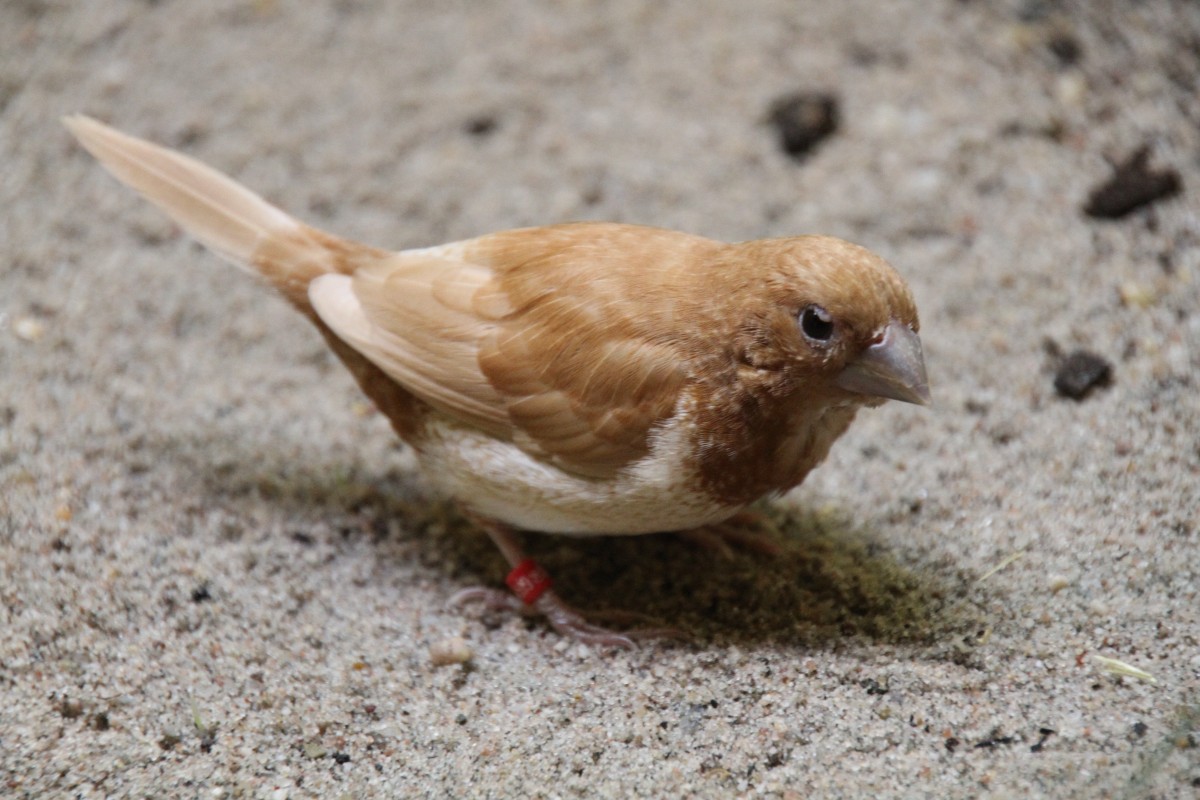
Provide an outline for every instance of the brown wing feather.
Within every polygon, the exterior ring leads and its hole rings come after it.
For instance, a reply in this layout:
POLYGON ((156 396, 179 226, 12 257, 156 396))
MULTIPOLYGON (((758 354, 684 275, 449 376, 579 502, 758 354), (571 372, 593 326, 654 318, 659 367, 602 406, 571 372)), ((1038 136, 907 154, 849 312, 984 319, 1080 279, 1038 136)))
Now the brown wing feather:
POLYGON ((492 265, 496 272, 494 283, 513 311, 499 320, 498 330, 481 346, 479 362, 490 383, 505 397, 518 442, 574 472, 604 477, 648 453, 653 427, 671 415, 688 376, 689 362, 662 316, 691 286, 686 266, 699 249, 720 246, 711 241, 673 232, 626 225, 576 224, 495 234, 470 243, 466 251, 473 260, 492 265))
POLYGON ((617 225, 583 224, 507 232, 430 250, 401 253, 355 272, 351 288, 328 279, 313 289, 314 303, 323 319, 388 374, 426 402, 459 419, 503 437, 578 474, 601 477, 609 475, 647 453, 653 427, 670 415, 688 375, 686 358, 662 324, 687 277, 684 265, 697 248, 718 246, 708 240, 677 233, 617 225))
POLYGON ((492 279, 491 270, 421 252, 396 254, 359 269, 351 276, 329 276, 317 280, 309 291, 313 304, 322 319, 340 336, 405 388, 439 410, 504 439, 513 435, 504 400, 479 369, 478 355, 480 343, 492 334, 496 324, 472 311, 471 297, 492 279))
POLYGON ((479 362, 491 383, 506 397, 508 414, 518 433, 516 441, 578 473, 605 476, 648 453, 651 427, 671 414, 684 380, 683 366, 669 347, 625 339, 603 341, 603 333, 558 330, 537 324, 491 338, 482 349, 479 362))

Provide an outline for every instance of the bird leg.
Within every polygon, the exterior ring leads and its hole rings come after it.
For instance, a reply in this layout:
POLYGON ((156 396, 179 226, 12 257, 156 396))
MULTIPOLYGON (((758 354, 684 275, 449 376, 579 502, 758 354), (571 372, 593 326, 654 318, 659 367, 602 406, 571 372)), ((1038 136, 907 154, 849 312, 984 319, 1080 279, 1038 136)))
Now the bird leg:
POLYGON ((743 509, 725 521, 687 531, 680 531, 677 535, 684 540, 728 559, 733 558, 735 549, 763 556, 777 556, 783 553, 783 548, 770 538, 780 536, 780 530, 764 513, 750 509, 743 509))
POLYGON ((590 646, 596 645, 628 649, 635 648, 637 640, 651 638, 683 638, 682 632, 669 628, 650 628, 635 630, 615 631, 590 622, 587 617, 609 620, 619 625, 637 624, 649 618, 634 612, 608 611, 585 614, 564 601, 550 587, 550 578, 522 549, 513 530, 496 521, 467 514, 486 531, 512 569, 506 581, 514 593, 483 587, 472 587, 457 592, 449 601, 452 606, 472 602, 482 602, 488 609, 514 611, 522 614, 543 616, 557 632, 590 646))

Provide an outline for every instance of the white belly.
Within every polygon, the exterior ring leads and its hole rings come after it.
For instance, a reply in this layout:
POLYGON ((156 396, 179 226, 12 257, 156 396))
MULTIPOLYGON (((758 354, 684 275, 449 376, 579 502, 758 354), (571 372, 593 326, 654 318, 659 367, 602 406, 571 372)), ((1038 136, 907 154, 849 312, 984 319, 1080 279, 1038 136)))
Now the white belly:
POLYGON ((476 512, 523 529, 564 534, 636 534, 689 529, 725 520, 741 508, 720 505, 700 491, 698 482, 684 466, 683 431, 668 429, 657 435, 648 455, 611 478, 589 478, 571 474, 532 456, 510 442, 501 441, 435 413, 428 415, 419 453, 424 474, 442 491, 465 503, 476 512))

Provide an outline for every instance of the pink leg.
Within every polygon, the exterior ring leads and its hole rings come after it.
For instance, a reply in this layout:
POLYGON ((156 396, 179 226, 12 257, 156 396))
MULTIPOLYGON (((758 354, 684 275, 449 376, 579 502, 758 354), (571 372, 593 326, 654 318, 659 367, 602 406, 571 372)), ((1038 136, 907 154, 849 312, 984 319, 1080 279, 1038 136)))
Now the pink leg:
MULTIPOLYGON (((480 587, 474 587, 459 591, 450 600, 452 606, 479 600, 492 610, 506 610, 543 616, 557 632, 591 646, 596 645, 628 649, 636 647, 636 640, 650 638, 684 638, 680 631, 667 628, 644 629, 620 632, 611 630, 589 622, 584 614, 564 601, 551 589, 547 588, 529 605, 507 591, 480 587)), ((526 562, 527 558, 511 529, 495 521, 471 515, 472 519, 484 529, 500 550, 510 567, 514 568, 526 562)), ((642 615, 626 612, 601 612, 590 616, 628 623, 646 620, 642 615)))

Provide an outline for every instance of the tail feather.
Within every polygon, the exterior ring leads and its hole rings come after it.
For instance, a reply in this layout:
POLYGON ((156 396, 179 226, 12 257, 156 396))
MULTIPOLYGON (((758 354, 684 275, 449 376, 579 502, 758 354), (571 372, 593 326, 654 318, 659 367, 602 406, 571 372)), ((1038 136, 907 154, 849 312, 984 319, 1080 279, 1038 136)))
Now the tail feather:
POLYGON ((308 285, 321 275, 332 272, 349 274, 365 264, 387 257, 389 253, 324 233, 300 222, 227 177, 189 157, 121 133, 88 117, 77 115, 62 120, 83 146, 120 180, 131 186, 168 214, 189 233, 218 254, 251 271, 262 275, 318 328, 335 354, 341 359, 366 393, 387 416, 403 439, 415 436, 424 407, 415 397, 332 331, 317 314, 308 297, 308 285))
POLYGON ((226 259, 265 277, 300 310, 313 317, 306 286, 324 272, 351 272, 364 262, 385 256, 384 252, 326 234, 303 224, 228 177, 188 156, 122 133, 87 116, 73 115, 62 120, 71 132, 114 176, 139 192, 165 212, 196 239, 226 259))

